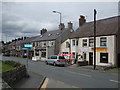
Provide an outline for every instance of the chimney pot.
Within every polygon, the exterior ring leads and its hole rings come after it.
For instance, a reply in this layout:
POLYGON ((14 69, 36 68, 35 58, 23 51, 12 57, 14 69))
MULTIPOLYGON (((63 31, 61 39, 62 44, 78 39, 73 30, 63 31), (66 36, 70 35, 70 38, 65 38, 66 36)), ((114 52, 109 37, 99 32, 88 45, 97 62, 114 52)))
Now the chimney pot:
POLYGON ((65 28, 65 27, 64 23, 60 23, 59 28, 61 30, 65 28))
POLYGON ((86 16, 80 15, 79 22, 79 27, 83 25, 86 21, 85 17, 86 16))
POLYGON ((73 29, 73 23, 70 22, 72 21, 68 22, 68 29, 73 29))
POLYGON ((44 27, 41 31, 40 29, 40 34, 42 35, 47 32, 47 31, 46 27, 44 30, 44 27))

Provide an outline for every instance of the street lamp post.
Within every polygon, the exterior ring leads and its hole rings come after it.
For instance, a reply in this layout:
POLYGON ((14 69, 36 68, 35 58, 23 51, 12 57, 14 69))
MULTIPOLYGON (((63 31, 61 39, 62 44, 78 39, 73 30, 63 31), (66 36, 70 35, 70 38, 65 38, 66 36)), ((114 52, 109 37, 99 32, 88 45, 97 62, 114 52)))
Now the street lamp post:
MULTIPOLYGON (((53 13, 58 13, 60 16, 60 24, 61 26, 61 21, 62 13, 57 11, 53 11, 53 13)), ((61 41, 62 29, 60 33, 61 33, 60 36, 60 40, 59 38, 60 42, 60 46, 59 51, 61 54, 61 41)))
POLYGON ((96 9, 94 9, 94 71, 96 68, 96 15, 97 13, 96 9))
POLYGON ((55 11, 52 12, 54 13, 58 13, 60 16, 60 25, 61 23, 61 16, 62 16, 61 12, 55 11))

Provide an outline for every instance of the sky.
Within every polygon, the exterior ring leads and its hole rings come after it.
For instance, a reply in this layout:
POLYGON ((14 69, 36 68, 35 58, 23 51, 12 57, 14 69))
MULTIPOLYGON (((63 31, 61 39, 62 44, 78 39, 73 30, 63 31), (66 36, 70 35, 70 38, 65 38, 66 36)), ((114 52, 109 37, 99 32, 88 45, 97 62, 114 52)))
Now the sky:
POLYGON ((70 20, 73 24, 73 29, 75 30, 78 28, 79 18, 80 15, 84 15, 86 17, 86 21, 88 22, 93 21, 93 10, 96 9, 97 11, 97 20, 103 19, 106 18, 113 17, 118 15, 118 4, 117 0, 116 2, 110 1, 112 2, 96 2, 94 1, 88 2, 85 0, 87 2, 75 2, 71 1, 63 2, 55 2, 54 0, 51 2, 49 2, 45 0, 46 2, 35 2, 30 1, 30 2, 27 1, 25 2, 22 0, 18 2, 14 0, 5 0, 4 2, 0 3, 1 8, 2 6, 2 11, 0 17, 2 17, 2 20, 0 19, 1 23, 2 21, 2 26, 1 24, 0 27, 2 27, 0 34, 2 37, 1 39, 5 41, 9 41, 13 39, 25 36, 31 37, 32 36, 40 35, 40 31, 42 28, 46 28, 49 31, 58 29, 59 21, 59 14, 57 13, 53 13, 54 10, 58 11, 62 13, 62 23, 64 23, 66 28, 67 28, 67 24, 70 20))

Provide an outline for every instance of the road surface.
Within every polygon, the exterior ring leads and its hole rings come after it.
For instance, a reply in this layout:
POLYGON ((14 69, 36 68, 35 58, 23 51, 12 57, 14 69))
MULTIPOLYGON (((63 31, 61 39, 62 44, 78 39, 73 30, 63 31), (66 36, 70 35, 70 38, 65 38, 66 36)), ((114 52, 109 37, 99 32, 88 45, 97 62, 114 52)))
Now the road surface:
MULTIPOLYGON (((73 68, 69 67, 62 67, 56 66, 56 67, 51 65, 47 65, 43 62, 39 61, 36 62, 31 60, 28 60, 28 70, 33 72, 36 73, 46 76, 48 78, 62 82, 62 83, 70 85, 74 87, 83 88, 118 88, 118 84, 120 84, 120 82, 118 80, 118 74, 117 72, 115 73, 106 72, 97 70, 83 69, 85 68, 77 67, 73 68)), ((27 59, 20 58, 16 57, 2 57, 3 60, 12 60, 21 62, 23 64, 27 65, 27 59)))

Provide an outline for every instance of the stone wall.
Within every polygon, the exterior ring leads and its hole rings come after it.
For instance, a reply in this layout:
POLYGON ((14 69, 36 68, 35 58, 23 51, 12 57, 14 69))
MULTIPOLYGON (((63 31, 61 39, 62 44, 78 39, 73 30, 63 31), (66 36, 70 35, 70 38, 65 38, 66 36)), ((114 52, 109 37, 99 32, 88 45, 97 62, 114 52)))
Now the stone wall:
POLYGON ((6 83, 7 81, 7 84, 11 86, 12 85, 14 84, 23 78, 27 75, 27 73, 25 65, 21 65, 21 66, 16 68, 2 73, 2 78, 6 83))
POLYGON ((2 81, 2 86, 1 90, 13 90, 6 82, 2 81))

